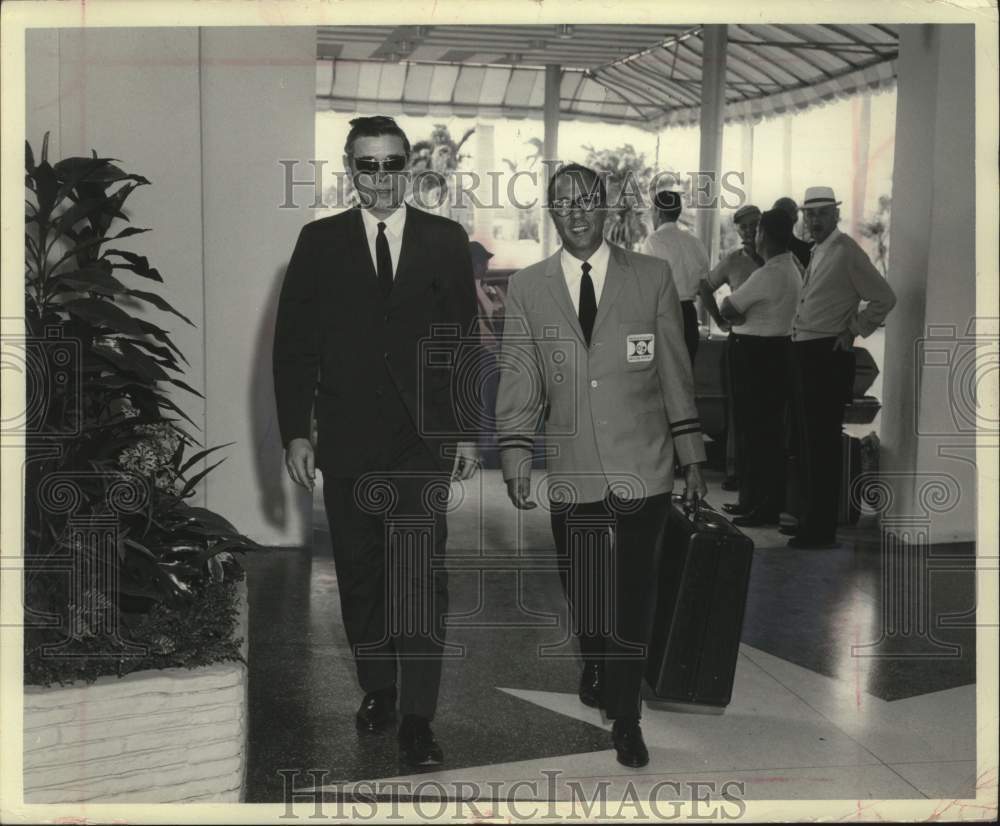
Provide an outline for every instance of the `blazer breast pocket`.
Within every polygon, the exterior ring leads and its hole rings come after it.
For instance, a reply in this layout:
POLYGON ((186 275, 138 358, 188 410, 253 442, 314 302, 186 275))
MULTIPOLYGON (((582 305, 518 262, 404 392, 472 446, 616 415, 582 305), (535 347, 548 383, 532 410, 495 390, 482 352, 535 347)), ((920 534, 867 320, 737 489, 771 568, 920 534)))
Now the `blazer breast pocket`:
POLYGON ((628 371, 654 370, 659 355, 656 350, 655 320, 649 321, 640 321, 624 322, 619 325, 619 335, 616 344, 618 351, 615 355, 616 362, 628 371))

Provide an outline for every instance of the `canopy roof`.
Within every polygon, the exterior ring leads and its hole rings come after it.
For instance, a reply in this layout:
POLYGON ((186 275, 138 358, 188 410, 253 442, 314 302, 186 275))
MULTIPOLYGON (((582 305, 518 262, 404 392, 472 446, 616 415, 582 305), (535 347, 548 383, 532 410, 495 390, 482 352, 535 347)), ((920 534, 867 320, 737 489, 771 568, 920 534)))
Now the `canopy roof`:
MULTIPOLYGON (((376 107, 385 114, 541 118, 543 113, 545 63, 562 66, 560 111, 562 118, 631 124, 650 129, 698 124, 702 71, 703 27, 651 25, 344 26, 318 28, 317 104, 341 112, 376 107)), ((750 121, 801 110, 861 92, 885 88, 895 83, 898 42, 897 28, 883 25, 803 25, 729 24, 726 79, 726 119, 750 121)))

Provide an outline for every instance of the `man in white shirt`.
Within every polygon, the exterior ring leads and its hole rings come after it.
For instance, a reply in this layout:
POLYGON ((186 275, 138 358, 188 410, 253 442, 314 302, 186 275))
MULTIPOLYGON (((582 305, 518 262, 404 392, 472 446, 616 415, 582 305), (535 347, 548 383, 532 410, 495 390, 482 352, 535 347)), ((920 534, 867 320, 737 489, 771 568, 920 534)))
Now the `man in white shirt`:
POLYGON ((799 270, 789 246, 794 225, 789 215, 780 209, 773 209, 760 216, 755 247, 766 263, 754 271, 740 287, 723 300, 720 313, 735 326, 730 336, 736 426, 745 438, 745 452, 740 484, 741 502, 747 512, 733 520, 737 526, 750 527, 777 524, 784 499, 784 462, 783 435, 788 392, 788 351, 791 328, 801 285, 799 270))
POLYGON ((668 261, 681 305, 684 321, 685 343, 693 366, 699 340, 698 320, 695 301, 701 281, 707 277, 709 272, 709 259, 704 247, 698 238, 682 229, 677 222, 682 212, 681 193, 664 189, 654 196, 652 215, 654 230, 643 243, 640 252, 668 261))
POLYGON ((877 329, 895 304, 895 293, 855 241, 838 230, 839 212, 832 187, 818 186, 807 189, 802 207, 805 223, 815 241, 792 328, 792 352, 794 405, 802 464, 805 507, 789 546, 799 548, 833 547, 836 543, 837 512, 841 485, 841 435, 844 407, 852 395, 854 367, 853 341, 857 335, 868 336, 877 329))

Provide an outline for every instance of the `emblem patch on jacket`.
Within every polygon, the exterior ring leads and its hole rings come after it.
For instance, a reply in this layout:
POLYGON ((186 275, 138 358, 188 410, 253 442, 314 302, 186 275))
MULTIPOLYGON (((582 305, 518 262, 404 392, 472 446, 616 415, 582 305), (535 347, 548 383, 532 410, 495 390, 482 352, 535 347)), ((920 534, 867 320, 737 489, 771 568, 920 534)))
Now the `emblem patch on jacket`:
POLYGON ((627 336, 627 344, 626 357, 628 363, 639 363, 652 361, 654 357, 654 334, 649 333, 645 334, 633 334, 627 336))

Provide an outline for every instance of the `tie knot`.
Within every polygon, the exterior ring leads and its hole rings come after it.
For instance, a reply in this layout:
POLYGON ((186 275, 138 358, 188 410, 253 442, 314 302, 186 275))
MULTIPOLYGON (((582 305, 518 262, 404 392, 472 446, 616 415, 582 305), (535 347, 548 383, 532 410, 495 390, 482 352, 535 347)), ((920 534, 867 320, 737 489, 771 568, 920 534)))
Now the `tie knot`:
POLYGON ((386 225, 384 222, 380 222, 377 224, 377 228, 380 234, 383 234, 385 230, 386 225))
POLYGON ((582 271, 584 275, 588 275, 591 269, 591 265, 587 262, 582 262, 582 271))

